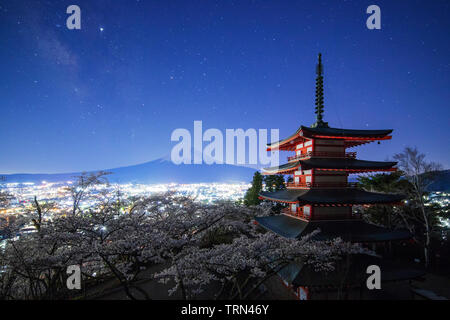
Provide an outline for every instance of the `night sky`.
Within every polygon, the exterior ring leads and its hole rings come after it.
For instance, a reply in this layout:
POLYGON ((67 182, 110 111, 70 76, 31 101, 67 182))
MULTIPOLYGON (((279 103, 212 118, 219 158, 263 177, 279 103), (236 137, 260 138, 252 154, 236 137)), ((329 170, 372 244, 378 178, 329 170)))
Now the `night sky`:
POLYGON ((193 129, 193 120, 202 120, 204 129, 280 128, 280 139, 292 134, 301 124, 309 126, 315 121, 314 108, 315 68, 318 52, 322 52, 324 65, 325 107, 324 119, 332 126, 353 129, 394 129, 392 141, 370 144, 355 148, 360 159, 384 160, 409 145, 418 147, 431 160, 439 162, 449 169, 450 0, 406 1, 245 1, 99 0, 42 1, 32 0, 0 0, 0 173, 66 172, 103 169, 140 163, 167 156, 175 143, 170 141, 171 132, 177 128, 193 129), (81 7, 81 30, 68 30, 66 9, 71 3, 81 7), (381 30, 368 30, 366 7, 376 3, 381 9, 381 30))

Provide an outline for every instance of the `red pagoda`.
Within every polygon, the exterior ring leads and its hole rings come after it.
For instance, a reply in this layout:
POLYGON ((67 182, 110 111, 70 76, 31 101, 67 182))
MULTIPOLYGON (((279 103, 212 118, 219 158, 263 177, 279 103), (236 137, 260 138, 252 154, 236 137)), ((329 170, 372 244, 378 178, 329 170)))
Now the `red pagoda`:
MULTIPOLYGON (((315 240, 327 240, 339 237, 346 241, 361 243, 374 243, 410 239, 412 234, 405 230, 392 230, 364 222, 359 215, 352 212, 352 206, 359 205, 390 204, 395 205, 401 203, 403 196, 396 194, 373 193, 357 188, 355 184, 348 181, 349 174, 385 171, 383 172, 395 171, 396 162, 387 162, 360 160, 356 158, 356 152, 348 152, 347 149, 372 142, 391 139, 392 129, 378 130, 361 130, 333 128, 323 121, 324 102, 323 87, 323 68, 320 54, 318 55, 315 108, 316 122, 309 127, 302 126, 293 134, 287 138, 268 145, 268 150, 292 151, 296 154, 287 158, 288 162, 282 165, 263 169, 263 174, 269 175, 282 174, 291 175, 292 179, 287 184, 284 190, 273 192, 261 192, 259 198, 287 204, 279 215, 256 218, 256 222, 263 227, 287 238, 300 238, 317 229, 321 231, 315 236, 315 240)), ((296 290, 317 285, 329 287, 329 281, 320 277, 311 276, 312 272, 305 270, 301 271, 302 265, 286 267, 281 275, 286 284, 296 290)), ((406 273, 404 269, 389 268, 391 280, 409 279, 423 274, 410 270, 406 273)), ((364 266, 373 262, 361 262, 360 256, 355 268, 365 274, 364 266)), ((364 280, 358 278, 355 282, 364 280)))

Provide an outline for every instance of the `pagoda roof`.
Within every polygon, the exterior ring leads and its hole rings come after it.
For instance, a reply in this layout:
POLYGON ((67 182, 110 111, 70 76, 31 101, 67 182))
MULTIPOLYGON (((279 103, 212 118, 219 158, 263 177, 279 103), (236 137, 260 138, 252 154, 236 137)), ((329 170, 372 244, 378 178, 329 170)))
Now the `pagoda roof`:
POLYGON ((386 136, 391 133, 392 133, 393 129, 372 130, 356 129, 344 129, 340 128, 320 127, 311 128, 305 126, 301 126, 299 130, 302 131, 304 136, 314 136, 318 135, 323 136, 332 136, 353 137, 378 138, 386 136))
POLYGON ((322 169, 330 169, 354 171, 368 171, 385 170, 390 169, 398 163, 396 162, 371 161, 355 159, 353 158, 322 158, 315 157, 307 159, 294 161, 279 166, 264 168, 264 174, 275 174, 293 171, 300 167, 305 170, 313 168, 322 169))
POLYGON ((331 272, 316 271, 312 265, 306 264, 299 262, 290 263, 277 272, 280 277, 295 287, 301 286, 306 287, 318 287, 341 286, 343 282, 347 285, 358 286, 365 283, 367 279, 367 267, 371 265, 378 265, 382 271, 381 282, 400 281, 418 278, 426 274, 424 269, 406 264, 402 264, 375 256, 364 254, 356 254, 348 257, 348 259, 342 259, 336 262, 335 269, 331 272))
POLYGON ((336 204, 349 204, 353 205, 362 204, 373 204, 396 203, 404 199, 404 196, 399 194, 390 194, 369 192, 358 188, 349 188, 329 189, 312 188, 310 189, 286 189, 274 192, 260 192, 260 197, 270 200, 291 203, 327 205, 336 204))
POLYGON ((278 142, 267 143, 267 147, 272 148, 270 147, 275 147, 279 145, 282 145, 289 142, 293 140, 297 137, 298 137, 302 136, 300 134, 301 128, 299 128, 295 133, 284 139, 277 141, 278 142))
POLYGON ((370 130, 358 129, 349 129, 325 127, 318 127, 312 128, 301 125, 295 133, 284 139, 272 143, 268 143, 267 146, 270 149, 283 146, 288 143, 293 143, 295 139, 314 138, 327 138, 349 140, 353 142, 353 145, 356 145, 355 141, 362 140, 360 141, 375 140, 382 140, 390 138, 389 134, 392 133, 393 129, 370 130))
POLYGON ((330 240, 340 237, 343 241, 356 242, 375 242, 388 241, 405 240, 409 239, 413 236, 409 231, 402 229, 396 229, 392 230, 372 224, 367 223, 361 220, 356 219, 342 220, 314 220, 308 221, 288 216, 284 214, 274 216, 258 217, 254 219, 259 225, 266 229, 276 233, 286 238, 300 238, 318 229, 320 232, 313 236, 312 240, 323 241, 330 240))
POLYGON ((292 161, 294 162, 289 162, 285 164, 278 166, 263 168, 263 174, 274 174, 283 173, 295 170, 301 166, 301 162, 299 161, 292 161))

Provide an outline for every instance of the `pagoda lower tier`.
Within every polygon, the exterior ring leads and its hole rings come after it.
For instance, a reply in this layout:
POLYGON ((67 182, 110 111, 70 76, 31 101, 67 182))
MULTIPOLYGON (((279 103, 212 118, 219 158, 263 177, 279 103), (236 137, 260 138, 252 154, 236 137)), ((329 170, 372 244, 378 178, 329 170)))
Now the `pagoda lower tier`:
POLYGON ((382 283, 408 280, 422 278, 425 274, 425 270, 409 264, 395 262, 391 260, 387 260, 376 256, 357 254, 341 260, 337 262, 333 272, 320 272, 314 269, 312 265, 299 262, 289 264, 277 272, 279 276, 292 286, 294 290, 299 287, 307 287, 310 294, 313 288, 318 293, 325 289, 326 291, 331 287, 340 288, 344 282, 347 287, 359 287, 366 284, 367 278, 367 268, 372 265, 378 266, 382 272, 382 277, 381 279, 382 283))
POLYGON ((266 229, 276 233, 286 238, 300 238, 309 234, 316 230, 321 231, 313 236, 312 240, 322 241, 331 240, 336 238, 340 238, 345 241, 357 243, 362 243, 406 240, 412 237, 410 232, 404 229, 392 230, 365 222, 360 219, 332 220, 306 220, 294 218, 284 214, 274 216, 258 217, 254 218, 257 224, 266 229))
POLYGON ((346 241, 359 242, 374 242, 411 239, 411 234, 404 230, 390 230, 363 222, 353 214, 352 209, 353 205, 400 204, 405 196, 398 194, 389 194, 370 192, 356 188, 316 188, 294 189, 290 188, 274 192, 261 192, 259 198, 289 204, 280 215, 256 218, 255 221, 263 227, 285 237, 292 238, 300 238, 317 229, 321 231, 317 237, 323 240, 339 237, 346 241))
POLYGON ((356 188, 309 188, 305 189, 286 189, 274 192, 260 192, 260 197, 268 200, 292 204, 321 206, 322 205, 347 206, 356 205, 385 204, 395 204, 399 203, 404 199, 404 195, 396 194, 390 194, 370 192, 356 188))

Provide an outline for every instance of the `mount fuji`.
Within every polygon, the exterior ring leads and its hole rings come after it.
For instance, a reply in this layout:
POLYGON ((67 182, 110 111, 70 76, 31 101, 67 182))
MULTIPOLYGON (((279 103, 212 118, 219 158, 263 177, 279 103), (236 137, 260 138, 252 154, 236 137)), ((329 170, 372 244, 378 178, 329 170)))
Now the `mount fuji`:
MULTIPOLYGON (((183 164, 177 165, 167 159, 162 158, 140 164, 102 170, 111 173, 107 177, 110 182, 119 183, 139 183, 146 184, 169 183, 211 183, 215 182, 222 183, 231 183, 250 182, 256 170, 248 167, 224 164, 214 164, 210 165, 204 164, 183 164)), ((73 181, 82 172, 70 172, 72 173, 40 174, 3 174, 1 183, 23 183, 28 182, 41 183, 42 181, 55 182, 73 181)))

